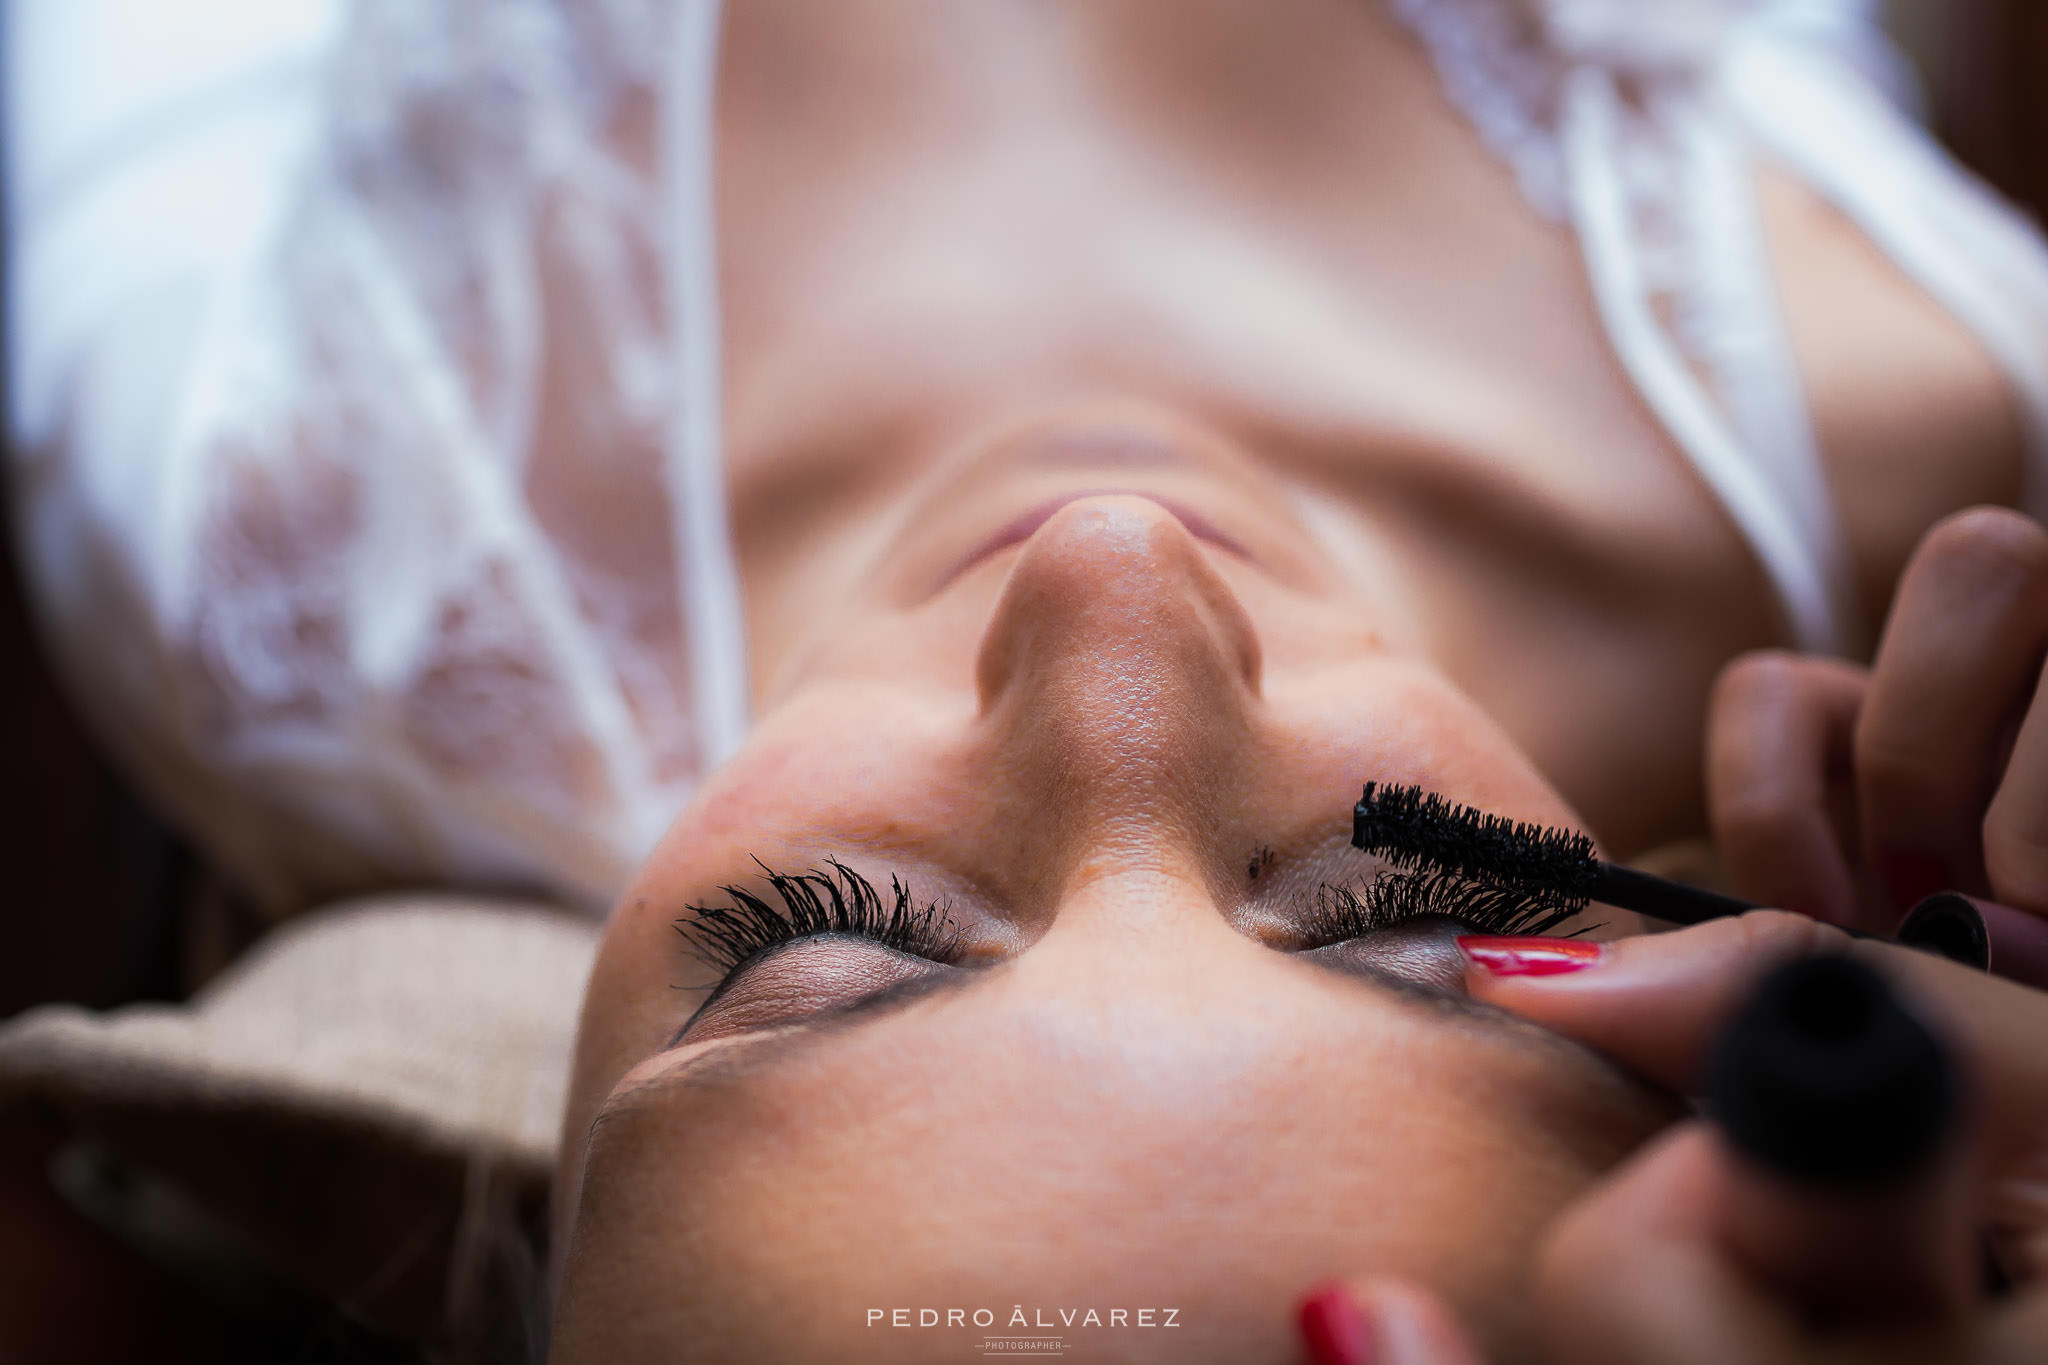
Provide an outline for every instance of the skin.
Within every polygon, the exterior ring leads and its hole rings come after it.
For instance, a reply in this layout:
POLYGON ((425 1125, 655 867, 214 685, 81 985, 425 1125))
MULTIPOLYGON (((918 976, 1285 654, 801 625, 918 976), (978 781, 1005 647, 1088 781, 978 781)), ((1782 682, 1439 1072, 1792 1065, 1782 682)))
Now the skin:
MULTIPOLYGON (((1179 1307, 1181 1327, 1083 1337, 1090 1359, 1287 1360, 1290 1299, 1321 1276, 1393 1274, 1438 1296, 1500 1360, 1532 1350, 1527 1285, 1543 1225, 1672 1116, 1669 1101, 1575 1046, 1470 1003, 1448 921, 1305 952, 1317 887, 1371 873, 1345 841, 1360 781, 1413 782, 1490 812, 1592 831, 1614 857, 1704 830, 1701 725, 1721 665, 1783 638, 1768 588, 1733 527, 1630 393, 1598 330, 1569 235, 1539 222, 1441 96, 1422 56, 1372 5, 1300 0, 1281 23, 1245 0, 1076 6, 749 3, 728 14, 719 100, 729 476, 755 669, 756 730, 678 819, 612 916, 584 1004, 558 1185, 562 1254, 555 1360, 959 1359, 983 1328, 869 1329, 869 1308, 1037 1309, 1179 1307), (818 940, 758 959, 678 1042, 715 975, 686 955, 673 925, 767 866, 798 872, 831 858, 946 906, 966 946, 961 966, 941 967, 854 940, 818 940), (963 972, 974 980, 885 1006, 860 1001, 963 972)), ((1851 629, 1873 639, 1901 564, 1936 517, 2016 493, 2018 436, 1996 372, 1943 316, 1801 192, 1770 182, 1764 193, 1791 326, 1867 602, 1851 629)))
POLYGON ((1173 1334, 1109 1333, 1101 1359, 1263 1359, 1285 1350, 1287 1294, 1310 1278, 1365 1263, 1399 1269, 1441 1288, 1512 1349, 1520 1275, 1542 1220, 1670 1115, 1665 1103, 1583 1053, 1496 1016, 1461 1008, 1453 925, 1299 953, 1313 885, 1361 875, 1344 816, 1360 772, 1410 779, 1518 818, 1570 821, 1559 800, 1473 704, 1302 589, 1193 535, 1156 501, 1111 495, 1080 499, 878 635, 867 630, 781 706, 675 827, 613 919, 589 990, 567 1132, 585 1155, 556 1348, 558 1359, 660 1360, 681 1340, 706 1359, 955 1358, 975 1331, 868 1332, 868 1306, 1177 1306, 1186 1325, 1173 1334), (673 1049, 663 1050, 705 992, 671 925, 763 861, 801 867, 831 853, 946 900, 968 943, 964 967, 938 968, 845 938, 759 958, 673 1049), (901 977, 978 975, 966 988, 811 1036, 800 1026, 901 977), (961 659, 955 612, 986 618, 971 658, 961 659), (1254 877, 1248 850, 1274 853, 1254 877), (1253 619, 1276 623, 1269 650, 1253 619))

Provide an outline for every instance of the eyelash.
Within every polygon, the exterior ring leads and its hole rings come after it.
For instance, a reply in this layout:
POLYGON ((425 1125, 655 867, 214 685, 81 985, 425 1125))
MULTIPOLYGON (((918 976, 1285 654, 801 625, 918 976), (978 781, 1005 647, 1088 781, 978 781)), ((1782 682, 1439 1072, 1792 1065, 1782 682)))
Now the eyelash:
POLYGON ((1539 889, 1477 881, 1449 870, 1438 868, 1402 871, 1381 871, 1361 887, 1324 882, 1316 891, 1314 902, 1300 918, 1305 949, 1325 947, 1424 916, 1451 918, 1493 935, 1542 935, 1574 916, 1582 906, 1539 889))
MULTIPOLYGON (((733 884, 721 888, 731 903, 689 907, 691 915, 674 923, 694 956, 726 980, 755 957, 788 943, 823 934, 863 937, 890 949, 951 966, 963 957, 960 930, 940 904, 916 905, 907 886, 892 874, 887 902, 871 880, 834 859, 822 868, 786 875, 759 864, 777 903, 733 884)), ((1361 887, 1324 882, 1300 920, 1304 950, 1328 946, 1425 916, 1455 919, 1492 935, 1542 935, 1574 915, 1580 907, 1542 892, 1477 882, 1440 868, 1414 871, 1382 871, 1361 887)))
POLYGON ((824 868, 796 874, 782 874, 759 864, 779 905, 736 885, 723 886, 729 905, 690 906, 691 915, 674 923, 693 955, 726 979, 754 957, 790 942, 822 935, 847 935, 865 938, 891 949, 947 965, 962 957, 959 929, 938 904, 915 905, 908 888, 892 874, 887 904, 872 881, 836 860, 827 860, 824 868))

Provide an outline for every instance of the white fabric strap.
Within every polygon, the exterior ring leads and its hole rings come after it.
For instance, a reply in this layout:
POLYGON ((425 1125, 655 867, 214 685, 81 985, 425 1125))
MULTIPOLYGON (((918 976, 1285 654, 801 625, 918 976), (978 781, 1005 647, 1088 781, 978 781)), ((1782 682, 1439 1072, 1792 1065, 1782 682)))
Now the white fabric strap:
MULTIPOLYGON (((1808 487, 1795 499, 1786 492, 1817 477, 1802 411, 1789 411, 1780 393, 1753 393, 1758 433, 1777 436, 1787 463, 1805 459, 1806 469, 1780 467, 1776 479, 1756 460, 1757 442, 1744 443, 1705 392, 1682 353, 1656 318, 1632 230, 1626 194, 1614 162, 1620 132, 1619 99, 1611 74, 1585 66, 1569 77, 1561 123, 1571 212, 1579 234, 1595 299, 1615 350, 1629 376, 1752 545, 1777 590, 1800 649, 1833 653, 1841 647, 1837 608, 1840 590, 1832 585, 1824 550, 1832 539, 1832 517, 1808 487)), ((1761 340, 1755 333, 1743 338, 1723 337, 1717 350, 1732 353, 1761 340)), ((1753 360, 1739 372, 1754 378, 1753 360)))
POLYGON ((749 684, 743 603, 731 540, 722 433, 721 348, 714 191, 716 91, 721 7, 719 0, 687 0, 675 20, 670 78, 664 85, 663 149, 671 227, 668 294, 677 368, 677 417, 669 434, 667 469, 674 517, 679 606, 684 614, 684 639, 690 642, 697 727, 705 772, 725 760, 742 742, 749 722, 749 684))
POLYGON ((1907 274, 1976 336, 2012 382, 2030 444, 2021 506, 2048 520, 2048 252, 2036 227, 1963 172, 1900 109, 1914 103, 1909 74, 1878 28, 1871 0, 1387 0, 1425 42, 1451 96, 1494 150, 1511 164, 1537 212, 1574 223, 1609 338, 1629 376, 1749 541, 1775 585, 1799 648, 1835 652, 1856 609, 1852 571, 1773 284, 1756 199, 1753 154, 1772 157, 1850 217, 1907 274))

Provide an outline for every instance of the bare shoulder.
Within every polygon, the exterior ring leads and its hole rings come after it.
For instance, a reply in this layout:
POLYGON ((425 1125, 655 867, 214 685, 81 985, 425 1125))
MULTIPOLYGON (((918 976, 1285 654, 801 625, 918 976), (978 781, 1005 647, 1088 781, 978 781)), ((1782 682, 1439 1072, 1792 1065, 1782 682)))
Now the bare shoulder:
POLYGON ((1761 199, 1795 355, 1803 375, 1836 501, 1855 556, 1866 626, 1873 631, 1882 618, 1901 569, 1926 528, 1946 514, 1977 503, 2015 503, 2025 446, 2019 405, 2002 371, 1970 332, 1908 278, 1852 222, 1804 186, 1782 176, 1766 177, 1761 199))

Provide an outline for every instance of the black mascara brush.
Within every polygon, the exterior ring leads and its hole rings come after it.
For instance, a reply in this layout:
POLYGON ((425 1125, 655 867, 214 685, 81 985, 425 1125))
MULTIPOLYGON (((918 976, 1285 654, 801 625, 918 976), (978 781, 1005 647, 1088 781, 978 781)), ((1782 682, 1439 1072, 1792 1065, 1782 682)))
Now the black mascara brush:
MULTIPOLYGON (((1369 781, 1354 810, 1353 845, 1402 871, 1439 870, 1483 886, 1511 886, 1542 895, 1557 905, 1579 910, 1595 902, 1679 925, 1692 925, 1761 908, 1757 903, 1700 889, 1596 858, 1591 837, 1484 813, 1413 786, 1385 786, 1369 781)), ((1901 926, 1897 942, 1926 948, 1982 969, 1989 963, 1989 946, 1982 920, 1961 896, 1934 896, 1916 907, 1901 926)))
POLYGON ((1354 812, 1352 844, 1400 870, 1441 869, 1476 882, 1513 885, 1539 892, 1580 909, 1595 901, 1685 926, 1761 908, 1755 903, 1703 890, 1598 859, 1590 836, 1486 814, 1416 787, 1367 783, 1354 812))

